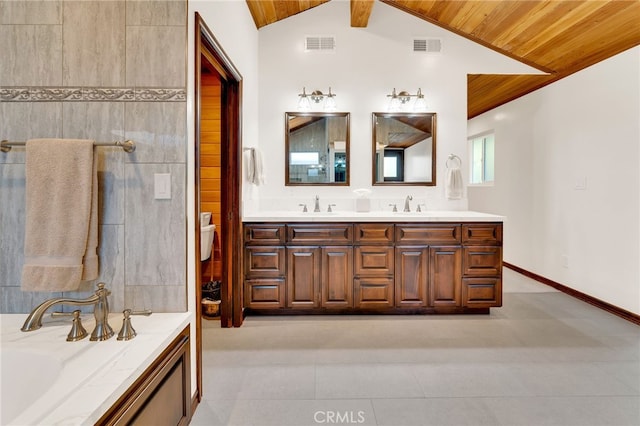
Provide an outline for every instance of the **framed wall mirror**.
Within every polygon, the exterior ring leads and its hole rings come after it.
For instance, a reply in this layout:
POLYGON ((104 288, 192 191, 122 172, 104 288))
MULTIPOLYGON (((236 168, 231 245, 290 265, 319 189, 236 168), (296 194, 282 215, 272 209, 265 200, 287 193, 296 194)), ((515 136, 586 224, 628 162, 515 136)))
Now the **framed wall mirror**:
POLYGON ((372 122, 372 138, 373 166, 372 181, 373 185, 413 185, 436 186, 436 113, 373 113, 372 122))
POLYGON ((349 154, 350 149, 349 140, 349 113, 333 112, 329 113, 313 112, 285 112, 285 185, 349 185, 349 167, 350 163, 349 154))

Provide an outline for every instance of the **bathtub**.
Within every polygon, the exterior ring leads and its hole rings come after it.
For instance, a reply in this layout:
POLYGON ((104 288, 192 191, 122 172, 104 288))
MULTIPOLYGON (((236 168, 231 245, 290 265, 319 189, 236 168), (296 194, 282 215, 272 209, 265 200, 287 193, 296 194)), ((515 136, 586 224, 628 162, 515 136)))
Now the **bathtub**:
MULTIPOLYGON (((20 328, 28 315, 18 314, 0 314, 0 425, 93 425, 101 417, 189 323, 190 313, 154 314, 148 317, 132 316, 132 324, 138 335, 130 341, 117 341, 115 335, 107 341, 91 342, 88 337, 78 342, 67 342, 66 337, 71 327, 71 318, 52 318, 46 314, 41 329, 30 332, 21 332, 20 328)), ((122 314, 111 314, 108 321, 117 335, 122 323, 122 314)), ((94 324, 92 314, 82 314, 82 323, 90 334, 94 324)))

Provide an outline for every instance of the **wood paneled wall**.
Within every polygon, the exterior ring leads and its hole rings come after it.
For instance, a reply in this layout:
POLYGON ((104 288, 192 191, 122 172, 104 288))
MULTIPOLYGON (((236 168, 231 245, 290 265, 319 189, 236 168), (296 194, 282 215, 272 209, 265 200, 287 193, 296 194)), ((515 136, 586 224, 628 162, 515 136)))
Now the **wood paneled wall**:
POLYGON ((217 75, 209 73, 205 74, 203 69, 201 81, 200 162, 200 212, 212 212, 211 222, 216 225, 216 235, 214 239, 214 246, 211 257, 202 264, 202 283, 210 282, 212 275, 214 280, 221 279, 222 268, 219 236, 222 222, 221 213, 221 84, 217 75))

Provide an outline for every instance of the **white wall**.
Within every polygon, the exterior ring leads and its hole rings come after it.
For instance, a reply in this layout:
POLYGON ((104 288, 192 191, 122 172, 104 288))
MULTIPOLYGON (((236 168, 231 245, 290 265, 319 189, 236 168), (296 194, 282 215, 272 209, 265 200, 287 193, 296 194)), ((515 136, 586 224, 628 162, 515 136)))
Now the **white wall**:
MULTIPOLYGON (((188 251, 188 292, 189 310, 195 313, 195 261, 194 208, 195 202, 194 175, 195 177, 194 164, 195 119, 194 112, 194 82, 195 64, 194 54, 195 12, 199 12, 216 39, 222 46, 226 53, 242 76, 243 97, 242 102, 242 135, 245 140, 256 140, 258 132, 257 122, 258 74, 258 33, 245 1, 238 0, 232 1, 188 0, 188 29, 187 110, 188 141, 187 164, 187 191, 188 251)), ((195 371, 196 361, 195 338, 192 334, 191 360, 192 370, 192 394, 195 390, 196 382, 195 371)))
POLYGON ((506 215, 504 256, 506 261, 632 312, 640 314, 640 155, 640 47, 636 47, 469 121, 468 126, 469 135, 495 129, 496 186, 469 189, 469 208, 506 215), (585 182, 587 189, 575 189, 585 182))
MULTIPOLYGON (((314 194, 320 194, 323 210, 328 202, 336 203, 338 209, 354 209, 354 188, 368 188, 373 190, 373 198, 400 201, 408 194, 414 195, 414 204, 426 201, 428 209, 467 209, 467 200, 447 201, 444 197, 444 164, 449 153, 456 153, 466 162, 467 73, 527 73, 536 71, 526 66, 380 2, 375 2, 367 28, 351 28, 349 1, 334 0, 325 4, 259 29, 259 138, 255 141, 245 137, 245 145, 259 145, 265 158, 266 184, 254 192, 252 187, 245 191, 245 204, 265 209, 288 207, 295 210, 299 202, 310 203, 314 194), (351 112, 351 187, 293 187, 284 185, 284 112, 297 110, 298 95, 304 86, 309 92, 318 89, 326 93, 330 86, 337 95, 338 111, 351 112), (420 87, 425 95, 429 112, 437 112, 437 187, 371 187, 371 112, 387 111, 388 95, 394 88, 415 93, 420 87), (336 53, 304 53, 304 38, 308 35, 331 35, 336 37, 336 53), (412 51, 413 36, 443 38, 443 53, 434 55, 417 54, 412 51)), ((372 205, 386 206, 383 201, 372 205)))

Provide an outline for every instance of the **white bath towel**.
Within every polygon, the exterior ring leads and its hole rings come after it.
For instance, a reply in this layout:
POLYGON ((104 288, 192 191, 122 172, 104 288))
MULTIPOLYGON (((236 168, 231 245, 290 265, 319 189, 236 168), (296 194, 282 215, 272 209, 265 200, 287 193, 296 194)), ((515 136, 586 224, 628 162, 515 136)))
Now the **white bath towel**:
POLYGON ((98 209, 97 158, 94 154, 94 144, 93 140, 51 139, 27 140, 26 149, 26 214, 24 251, 25 255, 21 287, 23 291, 73 291, 78 289, 82 281, 96 279, 98 275, 98 209))
POLYGON ((253 148, 249 148, 244 151, 245 166, 247 181, 256 185, 264 184, 265 183, 262 155, 259 149, 253 148))
POLYGON ((456 166, 453 166, 449 168, 448 167, 446 172, 445 193, 446 198, 452 200, 463 199, 463 179, 462 174, 460 168, 456 166))

